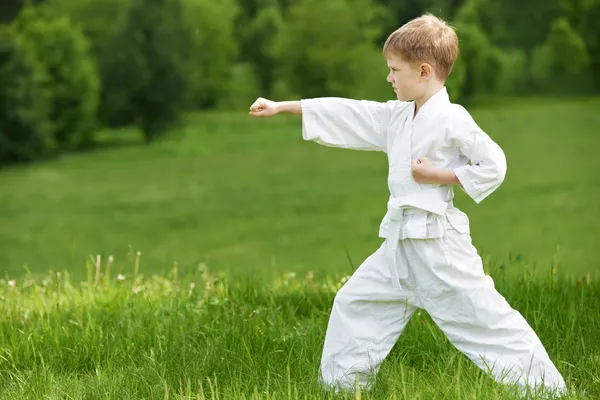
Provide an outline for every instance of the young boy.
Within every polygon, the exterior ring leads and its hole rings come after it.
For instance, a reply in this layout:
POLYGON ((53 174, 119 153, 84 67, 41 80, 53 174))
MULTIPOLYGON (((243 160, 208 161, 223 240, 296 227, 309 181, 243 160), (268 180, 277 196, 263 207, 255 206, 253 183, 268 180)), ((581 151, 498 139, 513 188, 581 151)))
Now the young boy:
POLYGON ((303 139, 332 147, 386 152, 389 160, 388 184, 391 196, 378 234, 386 241, 364 261, 335 297, 322 354, 321 377, 324 383, 337 389, 350 389, 356 383, 366 387, 369 375, 376 373, 417 308, 425 309, 454 346, 499 382, 516 384, 524 390, 537 388, 548 389, 559 394, 566 393, 565 382, 553 364, 538 337, 519 312, 513 309, 495 289, 493 280, 484 274, 482 262, 471 241, 468 216, 453 206, 453 185, 457 185, 478 204, 503 183, 507 167, 503 151, 474 121, 464 108, 450 102, 445 85, 458 53, 458 39, 455 31, 443 21, 431 15, 425 15, 407 23, 389 36, 383 50, 390 71, 387 80, 392 86, 398 98, 384 103, 338 98, 320 98, 286 102, 273 102, 259 97, 250 108, 250 116, 269 117, 283 112, 302 115, 303 139))

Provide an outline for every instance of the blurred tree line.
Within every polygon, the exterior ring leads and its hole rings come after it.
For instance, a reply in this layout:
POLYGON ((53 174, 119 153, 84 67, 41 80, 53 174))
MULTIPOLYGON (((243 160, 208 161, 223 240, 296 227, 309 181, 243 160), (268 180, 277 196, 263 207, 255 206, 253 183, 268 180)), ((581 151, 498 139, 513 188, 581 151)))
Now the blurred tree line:
POLYGON ((0 164, 29 161, 92 145, 98 127, 138 126, 149 142, 176 125, 184 111, 213 108, 246 108, 258 95, 276 100, 322 96, 337 96, 386 100, 392 96, 381 48, 388 34, 404 23, 428 11, 445 19, 457 29, 460 39, 460 54, 447 85, 454 101, 469 101, 478 96, 539 94, 572 95, 599 93, 600 87, 600 0, 369 0, 2 0, 0 8, 0 164))

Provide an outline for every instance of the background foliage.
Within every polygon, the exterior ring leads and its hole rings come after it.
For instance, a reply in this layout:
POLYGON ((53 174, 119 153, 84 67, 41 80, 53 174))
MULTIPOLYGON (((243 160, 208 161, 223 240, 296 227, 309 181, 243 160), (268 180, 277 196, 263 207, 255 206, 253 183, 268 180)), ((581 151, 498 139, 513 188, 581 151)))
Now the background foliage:
POLYGON ((33 160, 94 144, 94 128, 137 126, 148 142, 169 131, 187 110, 246 108, 258 95, 278 100, 323 96, 339 96, 386 100, 392 95, 385 78, 387 69, 380 50, 389 33, 413 18, 429 11, 447 20, 458 31, 461 41, 459 58, 448 83, 453 100, 465 103, 496 95, 586 95, 600 90, 600 0, 544 0, 495 2, 491 0, 415 0, 398 2, 387 0, 222 0, 48 0, 31 2, 12 0, 0 4, 2 22, 0 72, 2 76, 0 138, 0 163, 33 160))

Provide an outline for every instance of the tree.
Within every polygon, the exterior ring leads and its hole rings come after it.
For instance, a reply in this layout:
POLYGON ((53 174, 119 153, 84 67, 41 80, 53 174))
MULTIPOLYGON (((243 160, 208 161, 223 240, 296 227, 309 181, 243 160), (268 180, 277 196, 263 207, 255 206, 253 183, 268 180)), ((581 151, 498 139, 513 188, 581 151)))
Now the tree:
POLYGON ((191 86, 189 102, 190 107, 206 108, 215 106, 226 93, 239 47, 235 40, 234 35, 236 29, 235 22, 239 9, 233 0, 183 0, 182 5, 184 9, 184 23, 191 31, 190 46, 186 49, 187 57, 185 68, 187 78, 191 86))
POLYGON ((318 0, 302 0, 289 8, 289 13, 283 26, 273 45, 272 50, 279 67, 278 75, 289 83, 291 90, 304 97, 316 97, 325 95, 342 96, 351 96, 355 85, 371 72, 367 70, 368 64, 367 58, 373 54, 373 42, 380 32, 375 22, 383 10, 375 5, 369 0, 332 0, 327 2, 318 0))
POLYGON ((587 80, 589 71, 590 59, 584 41, 571 26, 569 22, 564 16, 555 20, 552 24, 551 29, 544 43, 537 47, 534 52, 532 66, 532 74, 539 88, 546 91, 557 92, 581 92, 588 84, 587 80))
POLYGON ((27 162, 40 158, 52 153, 55 148, 55 142, 53 136, 53 128, 50 118, 51 104, 49 92, 46 85, 47 79, 43 65, 37 59, 34 48, 15 34, 13 30, 8 27, 0 26, 0 93, 0 163, 27 162))
POLYGON ((455 71, 456 78, 450 80, 454 90, 459 89, 459 93, 455 94, 455 98, 459 98, 464 100, 477 95, 494 93, 496 89, 503 73, 503 53, 499 48, 492 46, 484 32, 475 25, 471 23, 456 22, 455 27, 460 40, 459 53, 456 63, 457 72, 455 71))
POLYGON ((255 73, 258 78, 261 89, 263 93, 270 93, 274 79, 275 81, 276 60, 271 51, 274 41, 281 29, 283 21, 278 5, 274 3, 260 9, 255 17, 250 23, 244 36, 244 59, 250 60, 254 66, 255 73))
POLYGON ((114 79, 114 58, 120 51, 116 45, 117 35, 121 32, 131 5, 131 0, 104 0, 100 1, 92 0, 47 0, 41 7, 48 18, 57 18, 68 17, 72 25, 81 30, 89 40, 91 52, 97 66, 100 83, 101 81, 99 108, 97 113, 99 122, 108 126, 117 126, 130 124, 132 120, 131 113, 127 109, 127 100, 123 96, 123 88, 114 79), (117 88, 111 85, 117 83, 117 88))
POLYGON ((446 20, 450 20, 454 18, 454 14, 462 4, 464 0, 406 0, 402 1, 392 0, 377 0, 378 3, 384 7, 387 11, 379 24, 384 27, 382 34, 378 39, 378 42, 383 42, 389 34, 412 19, 416 18, 428 12, 446 20))
POLYGON ((580 12, 578 20, 580 21, 578 30, 581 37, 584 41, 590 57, 590 69, 593 75, 594 86, 596 90, 600 90, 600 25, 598 21, 600 21, 600 0, 582 0, 580 12))
POLYGON ((247 109, 250 104, 260 95, 259 85, 256 78, 253 67, 250 63, 240 63, 230 67, 230 75, 226 89, 220 97, 217 104, 220 108, 235 109, 247 109))
POLYGON ((109 114, 115 123, 124 124, 137 124, 142 130, 147 141, 151 141, 168 130, 179 121, 180 115, 188 98, 191 86, 189 77, 186 73, 186 64, 189 58, 188 51, 191 46, 191 31, 184 18, 180 0, 132 0, 123 23, 111 44, 111 58, 107 60, 105 84, 108 89, 104 100, 110 108, 109 114))
POLYGON ((96 116, 99 100, 99 79, 95 62, 91 56, 89 43, 85 35, 72 25, 68 17, 57 18, 49 17, 35 8, 27 6, 12 23, 15 34, 32 49, 38 64, 44 69, 45 85, 50 96, 50 118, 53 124, 53 135, 61 149, 74 148, 90 144, 96 124, 96 116))
POLYGON ((534 48, 545 38, 550 28, 552 21, 568 12, 570 2, 566 0, 505 0, 501 2, 492 0, 466 0, 457 14, 457 19, 464 23, 468 23, 476 25, 481 29, 493 44, 502 48, 521 48, 529 58, 534 48))

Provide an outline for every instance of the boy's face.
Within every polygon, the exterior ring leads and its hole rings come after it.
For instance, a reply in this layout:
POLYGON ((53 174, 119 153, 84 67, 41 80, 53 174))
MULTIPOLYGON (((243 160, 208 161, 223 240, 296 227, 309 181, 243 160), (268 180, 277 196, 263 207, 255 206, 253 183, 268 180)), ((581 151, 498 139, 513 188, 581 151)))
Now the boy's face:
MULTIPOLYGON (((405 61, 400 56, 392 56, 387 58, 387 63, 390 70, 386 80, 391 83, 399 101, 405 101, 414 100, 421 97, 426 88, 426 80, 427 73, 424 74, 423 68, 423 64, 414 66, 405 61)), ((426 63, 425 70, 429 67, 426 63)))

